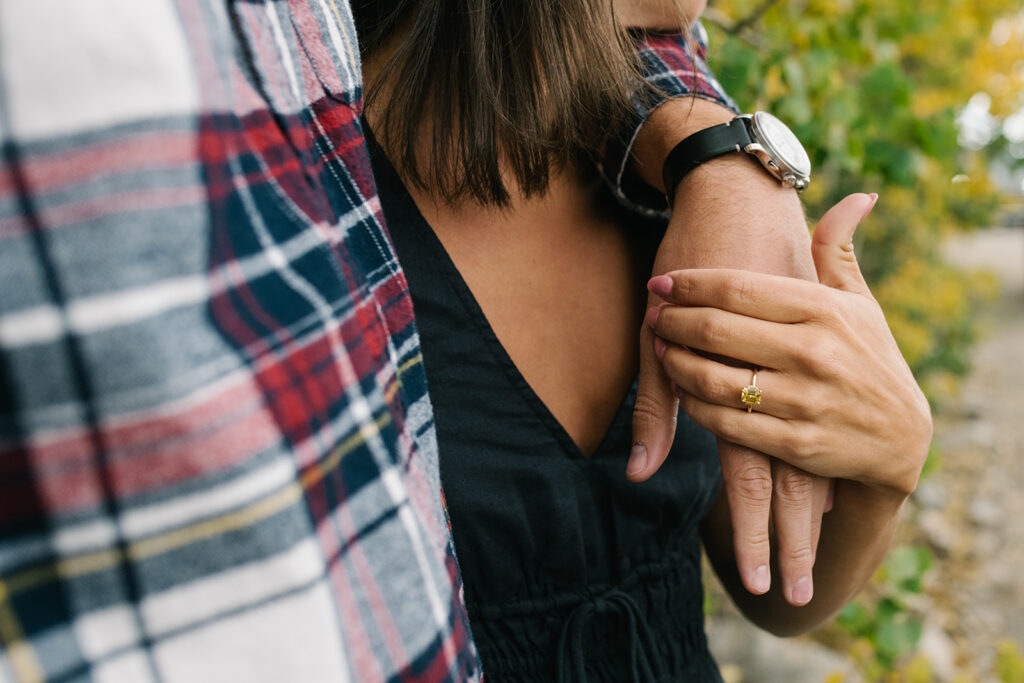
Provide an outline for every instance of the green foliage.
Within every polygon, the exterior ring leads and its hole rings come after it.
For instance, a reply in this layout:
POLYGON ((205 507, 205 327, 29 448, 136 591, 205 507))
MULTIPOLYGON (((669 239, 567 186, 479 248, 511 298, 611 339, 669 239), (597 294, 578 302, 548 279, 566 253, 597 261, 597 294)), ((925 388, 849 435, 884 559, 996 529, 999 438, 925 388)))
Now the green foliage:
MULTIPOLYGON (((965 355, 976 334, 973 313, 987 290, 979 280, 943 265, 937 250, 941 238, 954 231, 988 225, 1001 199, 987 178, 984 154, 962 150, 958 143, 957 112, 973 94, 999 75, 1018 51, 1024 60, 1024 40, 1012 41, 996 50, 986 38, 994 21, 1019 9, 1011 0, 894 2, 878 0, 807 0, 764 4, 765 0, 718 0, 708 10, 712 66, 726 88, 745 110, 768 109, 788 122, 807 147, 815 170, 805 200, 810 217, 818 217, 845 195, 858 191, 880 193, 879 205, 857 234, 857 249, 863 269, 913 370, 922 381, 930 375, 953 376, 966 372, 965 355), (769 5, 766 12, 748 28, 731 35, 729 27, 769 5)), ((993 95, 994 109, 1009 113, 1013 92, 1024 92, 1024 85, 1009 83, 1010 95, 993 95)))
MULTIPOLYGON (((943 263, 938 246, 945 235, 990 225, 1001 200, 987 173, 990 157, 1006 153, 1008 142, 1000 137, 980 151, 961 148, 957 123, 961 110, 975 93, 986 93, 994 116, 1003 118, 1024 106, 1024 19, 1019 0, 919 0, 909 3, 881 0, 713 0, 705 14, 711 38, 711 68, 745 111, 768 110, 788 122, 806 146, 815 168, 810 186, 803 195, 809 216, 816 218, 850 192, 878 192, 880 202, 855 236, 859 262, 912 369, 932 400, 955 388, 955 378, 967 371, 966 353, 978 334, 975 316, 980 300, 996 292, 991 279, 958 271, 943 263)), ((927 660, 916 652, 923 625, 916 604, 933 557, 925 547, 902 546, 894 549, 863 596, 843 610, 836 623, 818 637, 851 654, 868 680, 921 682, 933 679, 927 660)), ((1024 683, 1024 658, 1012 643, 1004 643, 999 650, 996 675, 1004 682, 1024 683)))
POLYGON ((1005 640, 997 644, 996 653, 995 674, 1001 683, 1024 683, 1024 658, 1019 649, 1012 641, 1005 640))
MULTIPOLYGON (((705 617, 715 614, 719 608, 719 601, 717 596, 712 590, 705 590, 702 610, 705 617)), ((705 574, 704 583, 705 587, 708 583, 707 574, 705 574)))
POLYGON ((928 453, 921 474, 921 481, 927 478, 933 473, 940 468, 943 460, 943 453, 934 443, 930 444, 928 453))
POLYGON ((854 642, 851 649, 860 661, 866 675, 872 680, 881 680, 886 673, 896 671, 898 664, 906 665, 911 671, 919 669, 921 665, 909 666, 921 636, 922 626, 920 619, 911 606, 913 596, 921 594, 923 577, 935 561, 930 550, 919 546, 900 546, 891 551, 876 577, 873 602, 858 600, 846 606, 837 619, 839 625, 854 642))

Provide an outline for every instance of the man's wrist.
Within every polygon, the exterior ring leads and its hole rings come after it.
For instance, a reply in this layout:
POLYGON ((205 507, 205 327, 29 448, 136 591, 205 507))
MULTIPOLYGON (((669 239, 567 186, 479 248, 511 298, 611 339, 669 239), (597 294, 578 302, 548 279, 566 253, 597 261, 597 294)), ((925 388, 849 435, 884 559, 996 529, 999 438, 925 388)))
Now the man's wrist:
MULTIPOLYGON (((765 171, 758 160, 748 153, 725 154, 700 165, 685 176, 675 190, 674 205, 686 209, 673 213, 655 265, 655 272, 682 267, 734 267, 817 280, 810 258, 810 239, 799 196, 794 189, 785 187, 765 171)), ((707 101, 690 98, 669 101, 654 111, 635 142, 633 163, 636 172, 653 187, 663 190, 661 172, 665 158, 678 142, 697 131, 735 118, 736 114, 729 109, 707 101)))
POLYGON ((680 182, 673 201, 678 210, 672 213, 653 271, 659 273, 682 267, 717 267, 738 268, 811 280, 817 280, 810 254, 810 237, 799 196, 795 190, 784 187, 764 171, 756 160, 745 154, 735 154, 717 158, 696 168, 680 182))
MULTIPOLYGON (((677 144, 690 135, 711 126, 731 121, 737 114, 721 104, 697 97, 679 97, 667 101, 651 113, 638 134, 632 150, 631 168, 640 178, 659 191, 665 191, 662 170, 667 155, 677 144)), ((726 156, 723 160, 747 156, 738 154, 726 156)), ((757 163, 755 159, 752 168, 757 168, 757 163)), ((749 164, 750 158, 744 161, 749 164)))

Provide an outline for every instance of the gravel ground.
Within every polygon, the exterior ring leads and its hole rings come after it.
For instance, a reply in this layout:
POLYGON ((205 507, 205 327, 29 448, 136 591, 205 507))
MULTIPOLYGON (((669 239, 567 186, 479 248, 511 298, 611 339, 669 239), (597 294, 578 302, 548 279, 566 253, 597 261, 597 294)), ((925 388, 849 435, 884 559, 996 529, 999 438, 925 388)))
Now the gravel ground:
POLYGON ((1004 284, 1002 295, 983 315, 988 335, 972 352, 972 373, 964 380, 960 397, 942 408, 936 416, 936 443, 943 457, 941 467, 921 488, 915 498, 919 525, 941 558, 932 582, 936 621, 950 635, 957 667, 979 681, 993 680, 990 673, 997 643, 1007 638, 1024 648, 1024 524, 1024 454, 1024 228, 987 231, 949 246, 948 256, 960 265, 995 269, 1004 284))
MULTIPOLYGON (((997 272, 1004 286, 1001 296, 981 313, 986 335, 972 352, 972 371, 964 381, 958 398, 948 401, 937 411, 935 443, 941 454, 940 468, 924 481, 907 508, 904 536, 931 546, 938 561, 928 577, 924 606, 926 631, 920 647, 930 660, 937 680, 996 681, 991 674, 997 643, 1008 639, 1024 650, 1024 523, 1024 445, 1024 228, 989 229, 948 243, 945 250, 950 261, 967 268, 985 268, 997 272)), ((858 680, 848 659, 810 639, 779 640, 755 630, 725 604, 709 619, 709 638, 728 683, 819 683, 835 673, 845 673, 847 682, 858 680)))

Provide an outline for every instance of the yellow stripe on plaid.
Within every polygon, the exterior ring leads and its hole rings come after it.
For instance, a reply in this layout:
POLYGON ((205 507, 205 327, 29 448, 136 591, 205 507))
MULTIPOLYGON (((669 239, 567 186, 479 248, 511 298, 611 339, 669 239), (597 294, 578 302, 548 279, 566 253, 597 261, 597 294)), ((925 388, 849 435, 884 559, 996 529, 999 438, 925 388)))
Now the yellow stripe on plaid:
MULTIPOLYGON (((115 550, 108 550, 60 560, 51 564, 12 574, 7 580, 6 587, 0 582, 0 628, 2 628, 4 600, 7 594, 14 595, 58 578, 70 578, 112 568, 125 561, 125 554, 129 561, 141 561, 204 540, 248 526, 273 516, 301 498, 304 491, 322 481, 329 471, 337 467, 343 457, 379 433, 392 419, 390 413, 385 413, 358 433, 351 436, 336 447, 324 461, 308 468, 302 475, 298 483, 292 483, 264 498, 242 509, 157 536, 129 544, 125 553, 115 550)), ((7 635, 0 631, 0 636, 7 642, 7 635)))
POLYGON ((401 376, 405 374, 410 368, 422 362, 422 354, 418 354, 408 360, 400 366, 396 374, 396 381, 389 386, 385 393, 385 402, 390 403, 393 399, 395 395, 400 389, 402 385, 401 376))
MULTIPOLYGON (((355 51, 351 42, 351 37, 348 31, 340 31, 341 35, 346 47, 348 54, 349 64, 354 65, 359 63, 356 57, 355 51)), ((338 23, 339 27, 344 26, 344 21, 338 8, 334 0, 329 0, 329 3, 338 23)))
POLYGON ((30 644, 26 642, 16 615, 9 602, 9 593, 7 585, 0 578, 0 640, 11 668, 17 680, 23 683, 34 683, 44 680, 43 670, 30 644))

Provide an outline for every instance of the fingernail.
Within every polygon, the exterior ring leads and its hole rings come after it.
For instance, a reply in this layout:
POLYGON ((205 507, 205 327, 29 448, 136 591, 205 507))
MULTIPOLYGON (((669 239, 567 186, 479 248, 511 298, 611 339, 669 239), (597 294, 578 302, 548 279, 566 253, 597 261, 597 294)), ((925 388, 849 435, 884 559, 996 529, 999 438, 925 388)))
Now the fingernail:
POLYGON ((765 594, 770 588, 771 579, 769 567, 765 565, 761 565, 755 569, 751 577, 750 582, 751 587, 756 594, 765 594))
POLYGON ((823 513, 828 513, 833 509, 835 496, 834 495, 834 483, 829 488, 824 506, 823 513))
POLYGON ((791 595, 791 601, 794 605, 801 606, 810 602, 813 594, 813 588, 811 579, 808 575, 797 580, 793 587, 791 595))
POLYGON ((868 196, 872 199, 861 217, 860 221, 864 220, 872 210, 877 202, 878 198, 878 193, 870 193, 868 196))
POLYGON ((655 327, 661 311, 661 306, 653 306, 647 310, 644 321, 647 326, 653 329, 655 327))
POLYGON ((654 346, 655 352, 658 359, 661 360, 666 352, 667 346, 665 342, 659 337, 655 337, 654 346))
POLYGON ((647 460, 648 456, 647 451, 644 445, 640 443, 636 443, 632 446, 626 472, 628 476, 639 474, 646 470, 647 460))
POLYGON ((666 275, 660 275, 650 279, 647 285, 649 291, 663 298, 667 298, 671 292, 673 283, 672 278, 666 275))

